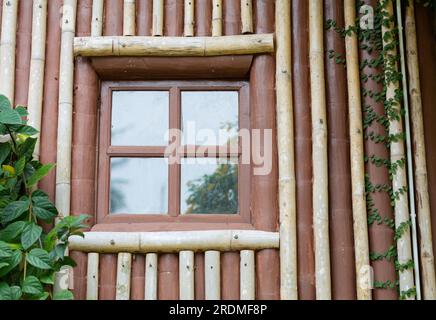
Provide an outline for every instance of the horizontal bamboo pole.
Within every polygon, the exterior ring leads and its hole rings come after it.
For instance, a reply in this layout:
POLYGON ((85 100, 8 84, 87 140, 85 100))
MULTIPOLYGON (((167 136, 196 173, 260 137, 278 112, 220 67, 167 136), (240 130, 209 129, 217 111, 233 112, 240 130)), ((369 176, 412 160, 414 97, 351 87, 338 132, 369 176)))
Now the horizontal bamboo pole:
POLYGON ((181 37, 99 37, 95 38, 91 37, 77 37, 74 41, 74 52, 76 56, 102 57, 103 56, 212 56, 235 55, 270 53, 274 51, 274 34, 257 34, 255 35, 243 35, 215 37, 191 37, 187 38, 181 37))
POLYGON ((0 43, 0 94, 2 94, 9 98, 13 104, 15 91, 15 59, 16 37, 17 26, 18 4, 18 0, 4 0, 2 8, 2 19, 0 43))
POLYGON ((220 262, 220 251, 206 251, 205 254, 205 300, 221 300, 221 291, 220 262))
MULTIPOLYGON (((28 109, 29 113, 28 120, 28 124, 41 132, 42 110, 44 79, 44 75, 46 51, 47 9, 47 0, 34 0, 33 5, 32 28, 32 34, 31 57, 29 77, 28 102, 28 109)), ((39 158, 39 140, 38 138, 35 148, 34 154, 35 158, 39 158)))
POLYGON ((246 34, 253 33, 253 15, 252 4, 252 0, 241 0, 241 12, 242 30, 242 34, 246 34))
POLYGON ((86 299, 89 300, 98 300, 99 278, 99 254, 97 253, 90 253, 88 254, 87 277, 87 284, 86 299))
POLYGON ((124 13, 123 22, 123 35, 126 36, 134 36, 136 33, 136 4, 135 0, 124 0, 124 6, 123 15, 124 13))
POLYGON ((163 36, 164 15, 164 0, 153 0, 153 20, 152 35, 155 36, 163 36))
POLYGON ((255 255, 254 251, 250 250, 242 250, 240 253, 240 300, 255 300, 255 255))
POLYGON ((158 269, 158 258, 157 254, 153 253, 146 254, 145 269, 145 295, 144 293, 145 300, 157 300, 157 288, 158 272, 157 267, 158 269))
POLYGON ((103 22, 104 4, 104 0, 93 0, 92 14, 91 31, 91 36, 93 37, 97 37, 102 36, 103 28, 103 22))
POLYGON ((132 254, 128 253, 118 253, 117 272, 116 295, 116 300, 129 300, 130 298, 131 274, 132 254))
POLYGON ((214 231, 205 231, 149 232, 143 233, 121 232, 86 232, 84 238, 77 236, 70 237, 70 249, 73 250, 86 252, 115 253, 121 252, 138 253, 178 252, 186 250, 197 251, 208 251, 212 250, 221 251, 237 251, 246 249, 251 250, 272 249, 279 248, 279 233, 248 230, 230 230, 214 231))
POLYGON ((214 37, 218 36, 222 36, 222 25, 223 17, 222 0, 213 0, 212 9, 212 26, 211 24, 212 32, 212 36, 214 37))
POLYGON ((194 294, 195 290, 194 283, 194 251, 181 251, 179 254, 179 298, 182 300, 194 300, 194 294))
POLYGON ((184 36, 186 37, 190 37, 194 36, 194 24, 195 0, 185 0, 184 7, 184 36))

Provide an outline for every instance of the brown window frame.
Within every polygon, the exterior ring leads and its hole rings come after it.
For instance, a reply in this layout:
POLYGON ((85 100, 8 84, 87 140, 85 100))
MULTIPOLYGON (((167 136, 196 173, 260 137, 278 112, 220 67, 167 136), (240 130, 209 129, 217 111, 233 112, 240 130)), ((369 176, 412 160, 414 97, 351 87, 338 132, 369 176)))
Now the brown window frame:
MULTIPOLYGON (((97 224, 104 229, 103 225, 112 224, 119 224, 119 230, 123 231, 123 224, 130 225, 127 229, 131 231, 133 225, 139 230, 174 230, 198 228, 252 228, 251 203, 251 164, 238 164, 238 184, 239 214, 180 214, 180 180, 181 164, 169 164, 168 181, 168 214, 109 214, 110 192, 110 159, 118 157, 159 158, 165 157, 165 146, 159 147, 127 147, 110 145, 111 127, 112 91, 169 91, 169 125, 171 129, 181 128, 181 91, 239 91, 239 129, 250 129, 250 96, 249 81, 191 81, 181 80, 179 81, 102 81, 101 86, 101 103, 99 111, 99 136, 97 180, 97 224)), ((232 150, 223 155, 220 151, 214 154, 207 154, 211 158, 226 158, 238 156, 241 160, 241 141, 239 141, 239 150, 232 150)), ((193 157, 192 152, 185 148, 180 157, 193 157)), ((200 147, 195 146, 195 151, 200 147)))

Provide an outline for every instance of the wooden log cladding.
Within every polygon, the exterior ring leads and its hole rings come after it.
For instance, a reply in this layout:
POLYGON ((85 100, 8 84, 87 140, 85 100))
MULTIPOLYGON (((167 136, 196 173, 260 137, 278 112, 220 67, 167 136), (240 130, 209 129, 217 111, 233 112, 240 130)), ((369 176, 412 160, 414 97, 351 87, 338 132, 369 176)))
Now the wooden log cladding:
POLYGON ((74 51, 76 56, 100 57, 107 56, 171 56, 176 57, 197 56, 195 57, 206 56, 241 55, 251 54, 270 53, 274 52, 274 38, 273 34, 259 34, 257 35, 229 36, 217 37, 192 37, 188 38, 170 37, 164 37, 160 38, 152 37, 102 37, 98 38, 86 37, 77 37, 74 41, 74 51))
POLYGON ((201 1, 197 1, 195 4, 195 36, 211 36, 212 34, 211 27, 212 29, 212 0, 205 0, 201 1))
POLYGON ((87 268, 87 283, 86 300, 98 300, 99 275, 99 254, 97 253, 89 253, 88 255, 87 268))
POLYGON ((254 251, 250 250, 242 250, 240 253, 240 300, 255 300, 255 255, 254 251))
MULTIPOLYGON (((385 253, 394 243, 394 232, 389 225, 374 223, 369 226, 369 249, 370 253, 385 253)), ((393 258, 389 261, 384 259, 370 262, 374 273, 374 281, 395 283, 396 279, 396 273, 393 258)), ((367 195, 372 198, 373 208, 368 206, 366 210, 377 209, 383 219, 393 219, 393 214, 390 202, 390 195, 386 192, 378 192, 367 195)), ((377 166, 371 162, 367 162, 365 168, 365 172, 370 182, 374 185, 391 185, 388 169, 384 166, 377 166)), ((370 76, 376 76, 382 74, 382 69, 365 66, 360 72, 369 75, 368 81, 361 83, 362 90, 377 92, 382 92, 383 88, 382 84, 373 80, 370 76)), ((376 143, 370 139, 365 139, 364 144, 364 148, 365 152, 368 157, 375 156, 382 159, 389 159, 389 152, 384 143, 376 143)), ((398 299, 397 290, 388 288, 375 288, 372 292, 374 300, 392 300, 398 299)), ((371 107, 378 116, 384 116, 385 112, 383 102, 379 102, 367 95, 362 97, 362 106, 371 107)), ((387 136, 386 128, 381 124, 375 121, 365 128, 364 136, 371 132, 377 135, 387 136)), ((370 53, 366 50, 360 48, 359 53, 360 61, 377 59, 381 53, 375 48, 370 53)), ((374 9, 379 2, 376 0, 363 0, 365 5, 369 5, 374 9)), ((364 42, 361 44, 371 44, 364 42)))
POLYGON ((185 0, 184 7, 184 36, 186 37, 190 37, 194 36, 194 28, 195 22, 194 18, 195 8, 195 0, 185 0))
POLYGON ((146 254, 145 267, 145 291, 144 296, 145 300, 157 300, 157 293, 158 271, 158 258, 157 254, 151 253, 146 254))
POLYGON ((130 298, 131 276, 132 254, 128 253, 118 253, 117 272, 116 295, 116 300, 129 300, 130 298))
POLYGON ((205 262, 205 300, 221 300, 221 279, 220 275, 221 271, 220 252, 218 251, 206 251, 204 256, 205 262))
POLYGON ((134 254, 132 257, 131 285, 131 291, 130 300, 144 301, 145 293, 145 273, 146 275, 145 263, 146 255, 142 254, 134 254))
POLYGON ((242 34, 248 34, 253 33, 254 30, 253 25, 253 7, 252 0, 241 0, 241 14, 242 34))
POLYGON ((136 4, 137 8, 136 25, 137 23, 137 35, 140 36, 150 36, 152 33, 153 14, 152 5, 152 1, 148 0, 137 0, 136 4))
POLYGON ((420 241, 420 261, 422 268, 422 286, 424 299, 429 300, 436 300, 436 283, 434 257, 432 240, 431 221, 430 202, 426 156, 423 109, 421 92, 420 71, 419 66, 414 1, 410 1, 405 10, 405 33, 407 61, 409 80, 410 111, 412 126, 412 137, 414 149, 414 160, 415 168, 414 173, 416 198, 420 201, 416 201, 420 241))
POLYGON ((164 16, 164 0, 153 0, 153 12, 152 35, 155 36, 163 36, 164 16))
POLYGON ((315 276, 314 245, 312 223, 313 219, 312 208, 312 148, 310 98, 309 45, 308 41, 301 41, 301 39, 308 39, 308 6, 306 0, 294 0, 292 3, 292 63, 293 91, 293 100, 295 121, 295 160, 296 182, 297 226, 297 249, 298 292, 299 300, 315 300, 315 276))
POLYGON ((123 36, 123 15, 122 13, 124 8, 123 4, 123 0, 104 0, 104 21, 103 36, 123 36))
MULTIPOLYGON (((331 262, 332 300, 356 300, 356 281, 354 251, 351 180, 350 171, 350 148, 347 105, 347 88, 346 68, 329 57, 329 54, 325 54, 327 107, 327 123, 335 125, 329 126, 328 135, 328 151, 329 164, 328 168, 329 182, 329 225, 331 262), (345 88, 339 91, 338 88, 345 88)), ((344 28, 344 1, 324 1, 325 21, 332 20, 336 22, 339 28, 344 28)), ((325 33, 326 52, 335 51, 345 53, 345 47, 344 38, 333 29, 325 33)), ((365 155, 361 155, 363 161, 365 155)))
MULTIPOLYGON (((369 271, 369 250, 365 188, 364 154, 362 116, 358 47, 357 35, 353 34, 345 38, 346 50, 349 115, 350 149, 352 186, 353 210, 353 225, 354 237, 357 298, 360 300, 371 300, 371 281, 369 271)), ((345 29, 355 25, 356 17, 355 4, 355 0, 345 0, 344 5, 345 29)))
POLYGON ((12 102, 14 101, 15 85, 15 54, 16 38, 17 24, 18 4, 18 0, 10 0, 6 1, 3 1, 2 14, 1 36, 0 45, 0 94, 2 94, 9 98, 12 102))
POLYGON ((223 9, 222 0, 213 0, 212 7, 212 36, 222 36, 223 32, 222 30, 223 28, 223 9))
POLYGON ((135 0, 124 0, 124 7, 123 14, 124 12, 123 23, 123 36, 132 36, 136 35, 136 4, 135 0))
MULTIPOLYGON (((412 255, 410 226, 408 224, 410 220, 408 198, 407 193, 402 194, 400 192, 395 202, 394 210, 395 214, 395 225, 397 229, 403 228, 402 236, 397 239, 397 256, 398 261, 401 265, 405 265, 413 260, 412 255)), ((391 33, 394 27, 394 23, 382 24, 382 34, 384 50, 385 72, 385 78, 388 79, 392 72, 398 72, 398 67, 397 60, 393 61, 393 57, 397 57, 398 53, 397 46, 391 46, 391 40, 387 40, 386 35, 391 33)), ((392 175, 392 190, 395 194, 403 189, 408 187, 406 167, 399 165, 392 175)), ((390 117, 389 132, 389 136, 400 136, 404 134, 403 127, 403 122, 401 112, 401 105, 396 101, 392 106, 393 111, 399 115, 398 120, 390 117)), ((407 292, 415 287, 413 269, 408 267, 407 269, 399 271, 399 286, 401 294, 407 292)), ((390 160, 392 164, 402 162, 406 157, 405 148, 403 139, 396 141, 392 141, 390 147, 390 160)), ((386 101, 395 101, 397 93, 400 87, 399 81, 393 80, 387 82, 386 95, 386 101)), ((393 3, 391 0, 387 0, 386 7, 381 11, 388 16, 394 16, 393 3)), ((412 300, 416 298, 412 296, 406 298, 412 300)))
MULTIPOLYGON (((30 74, 28 97, 28 109, 29 113, 28 120, 28 124, 41 132, 42 111, 42 107, 44 87, 44 76, 46 49, 47 13, 47 0, 38 0, 33 2, 32 35, 32 47, 31 51, 30 74)), ((39 158, 40 141, 39 138, 35 147, 35 156, 39 158)))
POLYGON ((179 256, 179 298, 182 300, 194 300, 195 295, 194 276, 194 251, 180 251, 179 256))
POLYGON ((329 208, 328 197, 328 178, 327 125, 324 62, 323 29, 323 6, 321 0, 309 0, 309 28, 310 58, 311 91, 312 111, 312 130, 313 138, 312 145, 313 153, 312 157, 313 161, 313 222, 314 228, 315 250, 316 294, 316 298, 320 300, 331 300, 330 258, 329 247, 329 221, 328 212, 329 208))
POLYGON ((277 117, 277 128, 279 163, 279 199, 280 221, 280 237, 281 243, 280 247, 281 293, 281 299, 291 299, 295 300, 298 298, 297 279, 297 259, 296 236, 296 203, 294 151, 293 108, 292 100, 291 53, 291 9, 289 1, 283 0, 276 1, 276 33, 277 37, 276 74, 277 117))
POLYGON ((179 300, 179 269, 178 254, 159 254, 158 269, 158 300, 179 300))
POLYGON ((103 24, 104 4, 104 0, 93 0, 92 11, 91 35, 93 37, 97 37, 102 36, 103 32, 103 24))
POLYGON ((196 231, 195 233, 188 231, 160 232, 145 232, 141 233, 133 232, 89 232, 85 233, 85 238, 74 236, 70 238, 70 249, 79 251, 88 252, 112 253, 123 252, 137 253, 142 252, 179 252, 184 250, 201 251, 217 250, 218 251, 237 251, 245 249, 257 250, 264 249, 272 249, 279 248, 279 234, 272 232, 245 230, 213 230, 209 231, 196 231))
POLYGON ((241 13, 240 0, 224 0, 222 4, 223 18, 223 35, 236 35, 240 34, 241 30, 241 13))

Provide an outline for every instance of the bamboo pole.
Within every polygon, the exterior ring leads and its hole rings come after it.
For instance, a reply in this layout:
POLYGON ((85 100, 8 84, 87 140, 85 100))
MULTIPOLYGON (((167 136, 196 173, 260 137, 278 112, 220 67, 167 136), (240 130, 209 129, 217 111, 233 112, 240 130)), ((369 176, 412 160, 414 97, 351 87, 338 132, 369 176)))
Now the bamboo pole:
MULTIPOLYGON (((350 150, 352 183, 353 223, 355 253, 357 298, 360 300, 371 300, 371 291, 370 289, 372 285, 369 270, 370 263, 369 258, 369 245, 367 221, 366 201, 365 190, 364 153, 361 98, 358 47, 357 35, 353 33, 345 37, 346 49, 347 73, 349 112, 350 150)), ((345 0, 344 4, 345 28, 348 29, 355 25, 356 17, 356 7, 355 0, 345 0)))
POLYGON ((419 66, 414 7, 414 1, 409 1, 409 5, 406 7, 405 16, 405 25, 406 45, 407 61, 409 81, 410 111, 412 127, 412 135, 414 150, 414 157, 415 171, 414 169, 416 200, 419 229, 420 243, 420 254, 421 262, 423 295, 425 300, 436 300, 436 283, 434 257, 432 240, 431 219, 430 204, 428 187, 427 172, 426 153, 424 133, 424 122, 423 117, 419 66))
MULTIPOLYGON (((46 43, 47 19, 47 0, 34 0, 33 5, 32 30, 32 37, 31 54, 28 97, 28 109, 29 113, 28 120, 28 124, 41 132, 43 94, 44 86, 44 78, 46 50, 46 43)), ((40 141, 38 139, 36 143, 34 154, 35 158, 39 158, 40 141)))
POLYGON ((273 34, 259 34, 255 35, 248 35, 213 37, 191 37, 187 38, 177 37, 101 37, 97 38, 91 37, 79 37, 74 39, 74 51, 76 56, 102 57, 103 56, 172 56, 176 57, 185 56, 212 56, 235 55, 270 53, 274 52, 274 38, 273 34))
POLYGON ((135 0, 124 0, 124 6, 123 15, 124 13, 123 22, 123 35, 126 36, 135 36, 136 34, 136 4, 135 0))
POLYGON ((186 37, 190 37, 194 36, 194 20, 195 4, 195 0, 185 0, 184 7, 184 36, 186 37))
POLYGON ((16 36, 17 26, 18 4, 18 0, 3 1, 0 47, 0 94, 5 95, 14 105, 15 75, 15 58, 16 36))
POLYGON ((91 36, 94 37, 98 37, 102 36, 103 32, 103 22, 104 4, 104 0, 93 0, 92 15, 91 32, 91 36))
MULTIPOLYGON (((384 48, 388 48, 385 52, 385 68, 386 78, 388 78, 393 68, 396 72, 398 68, 396 61, 391 61, 390 57, 397 57, 397 47, 391 45, 391 40, 386 41, 386 35, 391 33, 394 27, 391 21, 388 25, 384 24, 382 26, 383 44, 384 48)), ((398 262, 403 266, 413 260, 412 256, 410 226, 406 225, 403 234, 397 241, 398 262)), ((409 223, 410 219, 407 195, 403 194, 399 194, 399 198, 395 201, 395 224, 397 229, 406 223, 409 223)), ((407 176, 405 166, 398 166, 396 170, 393 174, 392 181, 393 193, 397 192, 407 185, 407 176)), ((406 292, 414 287, 414 280, 413 269, 409 268, 399 272, 399 282, 400 292, 406 292)), ((399 139, 396 141, 392 141, 390 148, 390 159, 391 163, 397 163, 406 158, 403 140, 399 139)), ((396 136, 404 133, 402 119, 400 113, 401 106, 396 102, 392 107, 400 115, 398 119, 389 118, 389 135, 396 136)), ((388 81, 386 92, 386 101, 395 101, 396 93, 399 89, 399 81, 388 81)), ((386 17, 394 17, 393 4, 391 0, 386 0, 386 6, 382 9, 386 17)))
POLYGON ((276 71, 277 122, 279 159, 279 194, 280 216, 280 240, 281 244, 280 248, 281 292, 281 298, 286 300, 291 299, 295 300, 298 298, 297 277, 296 209, 295 170, 293 112, 292 96, 291 57, 291 11, 290 2, 285 0, 278 0, 276 3, 276 39, 277 47, 276 60, 277 64, 276 71))
MULTIPOLYGON (((242 30, 242 34, 248 34, 253 33, 254 29, 253 28, 253 17, 252 0, 241 0, 241 12, 242 30)), ((283 12, 284 15, 288 14, 285 12, 283 12)))
POLYGON ((158 258, 157 254, 151 253, 146 254, 145 267, 145 295, 144 293, 145 300, 157 300, 157 294, 158 266, 158 258))
POLYGON ((179 296, 181 300, 194 300, 194 294, 195 290, 194 283, 194 251, 181 251, 179 254, 179 296))
POLYGON ((162 0, 153 0, 153 26, 152 35, 155 36, 163 36, 164 15, 164 1, 162 0))
POLYGON ((89 300, 98 300, 99 278, 99 254, 97 253, 89 253, 88 255, 87 270, 87 284, 86 299, 89 300))
POLYGON ((331 294, 330 263, 329 244, 328 191, 328 164, 327 141, 327 127, 326 104, 324 63, 323 29, 323 1, 319 0, 309 0, 310 60, 311 94, 312 109, 313 153, 313 201, 315 252, 316 296, 318 300, 331 300, 331 294))
POLYGON ((156 252, 154 253, 167 252, 165 253, 178 252, 183 250, 198 251, 207 251, 214 250, 223 252, 226 251, 237 251, 245 249, 251 250, 272 249, 279 248, 279 233, 249 230, 214 230, 212 231, 198 231, 194 232, 188 231, 135 233, 136 232, 85 232, 85 237, 72 236, 69 240, 71 250, 87 252, 112 253, 124 252, 139 253, 156 252))
POLYGON ((221 279, 220 272, 221 274, 220 267, 220 251, 206 251, 205 254, 205 300, 221 300, 221 279))
POLYGON ((128 253, 118 253, 117 271, 116 294, 116 300, 129 300, 130 296, 131 274, 132 254, 128 253))
POLYGON ((255 300, 255 252, 251 250, 242 250, 240 253, 240 300, 255 300))
POLYGON ((222 6, 222 0, 213 0, 212 9, 212 36, 214 37, 218 36, 222 36, 222 23, 223 19, 222 6))

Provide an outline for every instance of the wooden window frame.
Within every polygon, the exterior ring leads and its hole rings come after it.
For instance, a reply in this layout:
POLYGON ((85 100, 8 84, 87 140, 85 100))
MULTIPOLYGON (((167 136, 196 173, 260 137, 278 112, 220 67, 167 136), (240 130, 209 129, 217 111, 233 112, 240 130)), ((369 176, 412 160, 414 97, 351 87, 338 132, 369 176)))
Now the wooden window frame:
MULTIPOLYGON (((97 181, 97 224, 101 230, 107 229, 123 231, 132 230, 132 226, 141 231, 160 230, 188 230, 201 228, 212 229, 222 228, 226 229, 230 228, 253 229, 251 211, 251 181, 252 169, 251 164, 238 164, 238 184, 239 214, 180 214, 181 164, 169 164, 168 181, 168 214, 109 214, 110 192, 110 159, 119 157, 142 158, 163 158, 165 147, 122 147, 110 145, 111 127, 112 93, 116 91, 164 91, 169 92, 169 125, 171 129, 181 128, 181 91, 239 91, 239 129, 250 129, 250 90, 248 81, 191 81, 180 80, 176 81, 102 81, 101 86, 101 104, 99 110, 99 134, 97 181), (111 224, 110 228, 104 227, 111 224)), ((239 151, 232 150, 223 157, 220 151, 215 154, 208 154, 209 158, 220 158, 241 157, 241 141, 239 141, 239 151)), ((190 157, 194 155, 187 148, 180 157, 190 157)))

